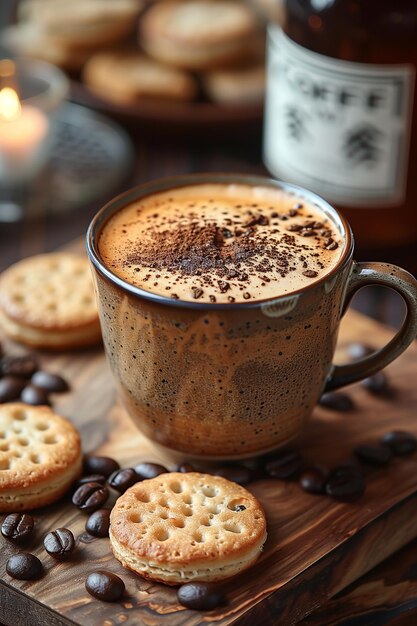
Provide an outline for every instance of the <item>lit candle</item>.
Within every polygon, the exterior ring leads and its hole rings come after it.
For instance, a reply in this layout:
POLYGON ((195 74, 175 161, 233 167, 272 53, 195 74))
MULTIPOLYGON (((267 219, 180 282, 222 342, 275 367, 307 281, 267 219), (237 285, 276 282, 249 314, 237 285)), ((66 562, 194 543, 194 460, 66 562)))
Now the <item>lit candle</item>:
POLYGON ((24 166, 25 162, 35 156, 37 150, 48 133, 48 121, 44 113, 36 107, 20 102, 18 95, 12 87, 4 87, 0 92, 0 154, 3 160, 16 167, 24 166))

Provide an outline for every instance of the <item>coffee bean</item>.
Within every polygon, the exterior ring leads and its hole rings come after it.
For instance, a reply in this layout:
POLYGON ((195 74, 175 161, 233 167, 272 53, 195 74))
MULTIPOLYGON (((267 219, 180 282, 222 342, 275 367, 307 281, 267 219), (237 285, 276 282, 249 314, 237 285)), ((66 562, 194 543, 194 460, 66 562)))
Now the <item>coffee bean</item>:
POLYGON ((393 431, 384 435, 381 441, 382 444, 389 447, 389 448, 395 456, 403 456, 411 454, 417 450, 417 440, 414 435, 405 431, 393 431))
POLYGON ((367 391, 376 396, 382 396, 388 398, 393 397, 394 391, 390 384, 388 379, 385 373, 380 371, 375 374, 363 380, 361 384, 367 391))
POLYGON ((299 479, 299 483, 303 490, 311 494, 321 494, 325 493, 325 486, 328 474, 323 468, 316 466, 305 469, 301 474, 299 479))
POLYGON ((354 452, 357 458, 364 463, 368 463, 372 465, 382 466, 386 466, 389 462, 392 457, 392 452, 388 446, 378 445, 360 445, 355 448, 354 452))
POLYGON ((33 580, 41 577, 43 573, 43 566, 40 560, 32 554, 28 553, 21 553, 12 556, 7 560, 6 569, 7 573, 13 578, 21 580, 33 580))
POLYGON ((325 490, 328 495, 337 500, 347 502, 353 502, 362 496, 365 490, 365 481, 359 469, 354 466, 347 465, 343 466, 339 466, 332 471, 326 483, 325 490))
POLYGON ((319 400, 318 404, 323 407, 332 410, 340 412, 347 412, 352 411, 356 408, 354 402, 351 397, 344 393, 336 392, 329 392, 323 394, 319 400))
POLYGON ((13 513, 8 515, 7 515, 2 524, 1 529, 1 534, 6 538, 16 543, 23 543, 32 535, 34 528, 34 520, 31 515, 24 513, 13 513))
POLYGON ((4 403, 16 400, 19 398, 22 391, 26 384, 27 380, 14 376, 8 375, 1 379, 0 380, 0 403, 4 403))
POLYGON ((32 376, 31 380, 31 384, 48 392, 58 393, 65 392, 69 390, 69 386, 65 379, 58 375, 39 370, 32 376))
POLYGON ((108 485, 120 493, 124 493, 127 489, 137 482, 138 482, 138 476, 133 468, 126 468, 120 469, 112 473, 108 479, 108 485))
POLYGON ((78 479, 74 486, 74 489, 76 489, 82 485, 92 482, 98 483, 102 485, 105 485, 106 481, 106 477, 104 475, 98 474, 91 474, 91 475, 80 477, 82 478, 78 479))
POLYGON ((195 472, 196 470, 192 464, 186 462, 179 465, 177 465, 173 471, 182 473, 195 472))
POLYGON ((120 468, 119 463, 113 459, 109 457, 99 456, 94 456, 86 455, 84 459, 84 474, 92 474, 97 473, 103 475, 107 478, 111 474, 120 468))
POLYGON ((81 485, 74 493, 72 499, 72 503, 81 510, 82 510, 88 513, 92 512, 102 507, 107 500, 109 493, 107 487, 100 484, 92 482, 81 485))
POLYGON ((5 376, 10 375, 20 377, 27 379, 31 377, 38 369, 38 362, 33 356, 28 355, 24 356, 3 356, 0 360, 0 375, 5 376))
POLYGON ((123 597, 125 590, 125 585, 121 578, 110 572, 103 570, 90 573, 86 581, 85 586, 88 593, 97 599, 106 602, 117 602, 123 597))
POLYGON ((44 537, 43 544, 47 553, 54 558, 61 561, 66 560, 70 557, 75 547, 75 542, 73 534, 69 529, 64 528, 60 528, 51 532, 50 532, 44 537))
POLYGON ((179 603, 190 609, 202 611, 211 610, 226 603, 226 598, 223 592, 215 585, 211 583, 201 583, 195 582, 193 583, 188 583, 180 586, 177 592, 177 598, 179 603))
POLYGON ((284 479, 294 478, 301 468, 302 462, 300 454, 295 451, 288 451, 273 459, 268 461, 265 466, 265 470, 268 475, 273 478, 284 479))
POLYGON ((220 476, 227 479, 240 485, 244 485, 250 482, 252 477, 250 469, 242 465, 236 465, 226 466, 215 469, 212 473, 217 476, 220 476))
POLYGON ((103 538, 108 536, 109 532, 110 522, 110 509, 99 509, 91 514, 86 523, 85 527, 87 532, 91 535, 95 537, 103 538))
POLYGON ((155 477, 164 473, 168 473, 168 469, 159 464, 153 463, 140 463, 135 466, 135 471, 139 478, 139 480, 150 479, 155 477))
POLYGON ((27 385, 22 391, 20 397, 21 401, 27 404, 38 406, 39 405, 49 405, 51 404, 49 400, 47 392, 44 390, 36 387, 32 385, 27 385))
POLYGON ((347 349, 347 353, 349 357, 353 360, 358 360, 370 355, 376 350, 368 345, 359 342, 355 342, 348 345, 347 349))

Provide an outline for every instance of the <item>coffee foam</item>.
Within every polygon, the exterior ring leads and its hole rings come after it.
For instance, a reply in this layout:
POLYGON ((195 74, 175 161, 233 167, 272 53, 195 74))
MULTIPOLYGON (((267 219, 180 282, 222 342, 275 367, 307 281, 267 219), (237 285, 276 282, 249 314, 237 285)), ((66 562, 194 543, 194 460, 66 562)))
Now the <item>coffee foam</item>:
POLYGON ((245 185, 201 184, 177 188, 147 196, 121 209, 105 225, 99 239, 99 253, 105 265, 114 273, 127 282, 150 292, 176 299, 211 303, 246 302, 275 298, 298 290, 320 279, 331 271, 337 264, 343 250, 343 239, 336 226, 320 208, 277 188, 245 185))

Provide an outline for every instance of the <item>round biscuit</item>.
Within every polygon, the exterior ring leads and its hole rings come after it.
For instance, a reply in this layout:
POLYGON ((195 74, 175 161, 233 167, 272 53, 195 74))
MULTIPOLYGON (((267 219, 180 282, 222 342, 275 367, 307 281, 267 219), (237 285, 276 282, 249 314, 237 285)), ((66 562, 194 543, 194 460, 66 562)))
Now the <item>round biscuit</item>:
POLYGON ((163 65, 136 50, 113 50, 94 54, 85 65, 83 73, 83 80, 90 89, 105 99, 123 103, 145 99, 159 99, 185 101, 194 99, 198 90, 197 83, 192 76, 181 70, 163 65), (112 79, 109 85, 109 75, 112 79))
POLYGON ((19 15, 24 22, 37 25, 45 32, 51 41, 71 49, 84 48, 92 49, 101 46, 110 45, 122 40, 131 33, 135 26, 137 16, 142 8, 142 3, 138 0, 118 0, 114 2, 107 0, 73 0, 69 2, 65 0, 27 0, 19 5, 19 15))
POLYGON ((51 408, 44 406, 33 406, 20 403, 0 404, 0 512, 7 512, 27 510, 47 505, 57 500, 64 494, 81 472, 82 458, 79 433, 69 421, 53 412, 51 408))
POLYGON ((0 276, 0 325, 9 337, 37 347, 73 347, 96 344, 100 338, 100 328, 91 275, 87 259, 79 256, 66 253, 52 253, 27 258, 12 266, 0 276))
POLYGON ((237 574, 253 564, 260 554, 266 538, 266 519, 261 506, 254 496, 244 488, 221 477, 192 472, 188 473, 169 473, 137 483, 118 499, 111 513, 110 530, 110 541, 114 555, 126 567, 146 578, 174 585, 190 581, 213 581, 228 578, 237 574))
POLYGON ((252 55, 252 42, 257 42, 260 29, 260 25, 257 16, 247 5, 230 0, 163 0, 149 7, 139 24, 139 42, 149 55, 170 65, 185 69, 196 70, 222 66, 239 62, 252 55))

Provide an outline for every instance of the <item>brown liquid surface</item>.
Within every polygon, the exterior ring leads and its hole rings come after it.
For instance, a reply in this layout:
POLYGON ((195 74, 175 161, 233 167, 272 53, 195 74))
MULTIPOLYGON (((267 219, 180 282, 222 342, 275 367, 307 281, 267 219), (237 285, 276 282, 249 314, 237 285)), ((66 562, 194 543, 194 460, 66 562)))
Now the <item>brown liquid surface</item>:
POLYGON ((99 252, 106 266, 123 280, 144 290, 175 299, 213 303, 256 301, 272 298, 296 291, 320 279, 335 267, 343 250, 343 240, 336 226, 318 207, 278 189, 243 185, 204 184, 182 187, 148 196, 123 208, 106 223, 99 239, 99 252))

